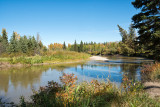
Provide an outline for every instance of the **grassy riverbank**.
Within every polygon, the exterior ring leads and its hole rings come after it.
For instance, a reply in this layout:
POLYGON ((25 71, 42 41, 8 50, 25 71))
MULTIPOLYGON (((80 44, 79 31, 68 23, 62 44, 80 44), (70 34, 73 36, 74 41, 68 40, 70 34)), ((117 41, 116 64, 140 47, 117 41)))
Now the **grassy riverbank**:
POLYGON ((116 86, 109 82, 105 83, 106 82, 99 82, 96 80, 89 82, 76 83, 77 77, 76 77, 72 74, 63 74, 63 76, 59 78, 63 84, 64 85, 59 85, 58 83, 50 81, 46 87, 40 87, 39 91, 34 91, 34 95, 31 96, 32 102, 27 102, 22 96, 21 98, 19 106, 24 107, 74 107, 78 107, 76 106, 85 107, 116 107, 114 106, 123 107, 139 107, 150 106, 154 107, 154 106, 158 107, 160 104, 160 99, 158 98, 150 98, 149 95, 144 92, 142 84, 138 82, 134 82, 128 81, 128 79, 127 78, 123 78, 123 83, 121 87, 117 88, 116 86))
POLYGON ((53 63, 68 62, 77 61, 86 60, 91 56, 89 55, 84 53, 80 53, 71 51, 50 51, 46 52, 46 53, 42 55, 28 56, 7 57, 2 57, 0 58, 0 62, 7 62, 11 64, 19 64, 17 63, 24 64, 36 64, 47 63, 45 64, 49 63, 53 63))

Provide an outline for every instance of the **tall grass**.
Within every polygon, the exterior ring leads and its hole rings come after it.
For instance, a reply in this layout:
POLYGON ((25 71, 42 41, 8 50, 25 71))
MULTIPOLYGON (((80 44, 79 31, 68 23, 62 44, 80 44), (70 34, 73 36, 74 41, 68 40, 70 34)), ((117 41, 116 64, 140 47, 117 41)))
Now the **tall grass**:
POLYGON ((52 63, 72 61, 85 60, 88 58, 89 58, 90 55, 83 53, 74 52, 68 51, 49 51, 44 54, 42 55, 37 55, 28 57, 26 56, 14 57, 10 57, 0 58, 0 62, 8 62, 12 64, 20 63, 23 64, 31 64, 46 63, 52 63))
POLYGON ((146 78, 152 81, 159 81, 160 79, 160 63, 156 62, 155 64, 148 65, 144 65, 142 70, 141 71, 144 76, 147 76, 143 78, 146 78))
POLYGON ((123 88, 118 88, 111 83, 110 82, 104 83, 106 82, 99 82, 96 80, 94 80, 90 82, 83 82, 79 84, 76 83, 77 77, 74 76, 74 74, 63 74, 63 75, 60 79, 63 84, 64 85, 60 85, 57 83, 52 81, 48 83, 49 84, 45 87, 41 87, 38 91, 34 91, 34 95, 32 97, 31 95, 32 102, 25 102, 25 99, 22 99, 20 105, 28 106, 29 107, 116 107, 114 106, 121 107, 144 107, 149 106, 154 107, 154 106, 158 107, 160 104, 160 100, 159 98, 155 99, 150 98, 146 93, 144 93, 140 83, 134 83, 132 84, 124 83, 125 84, 131 85, 129 86, 124 85, 123 88), (130 89, 126 91, 124 88, 127 88, 130 87, 130 89))

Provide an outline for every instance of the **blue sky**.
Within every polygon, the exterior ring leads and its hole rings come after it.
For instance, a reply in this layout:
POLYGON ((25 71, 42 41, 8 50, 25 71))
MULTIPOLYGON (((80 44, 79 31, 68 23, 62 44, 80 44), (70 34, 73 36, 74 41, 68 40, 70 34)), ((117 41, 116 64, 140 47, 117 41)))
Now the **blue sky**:
POLYGON ((45 45, 56 42, 61 43, 65 41, 68 43, 74 43, 74 40, 77 40, 78 43, 82 40, 86 42, 94 41, 97 42, 116 41, 120 41, 121 37, 118 31, 117 24, 121 25, 124 29, 128 29, 129 25, 131 22, 131 17, 138 12, 131 4, 132 0, 0 0, 0 31, 2 28, 6 28, 9 38, 12 34, 14 30, 22 36, 27 34, 27 36, 32 35, 36 36, 37 32, 39 33, 42 41, 45 45))

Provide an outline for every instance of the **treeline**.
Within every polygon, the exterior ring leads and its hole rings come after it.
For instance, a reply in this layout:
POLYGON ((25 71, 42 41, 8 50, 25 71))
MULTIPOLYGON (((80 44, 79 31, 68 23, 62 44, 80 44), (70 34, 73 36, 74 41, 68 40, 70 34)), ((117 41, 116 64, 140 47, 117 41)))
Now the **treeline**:
POLYGON ((49 46, 48 44, 48 49, 51 50, 65 50, 70 51, 83 52, 88 53, 94 55, 98 55, 113 54, 117 54, 121 53, 120 47, 120 43, 118 42, 107 42, 101 43, 91 42, 93 41, 89 42, 85 42, 81 41, 79 44, 75 41, 77 40, 75 40, 74 44, 68 44, 68 46, 66 46, 65 41, 63 44, 57 43, 52 44, 52 42, 49 46))
POLYGON ((43 44, 39 38, 40 38, 39 34, 37 34, 37 37, 31 36, 28 37, 24 35, 25 36, 20 36, 17 32, 13 32, 13 33, 10 40, 8 40, 8 36, 6 30, 7 29, 2 29, 2 37, 0 34, 0 54, 7 55, 18 55, 16 56, 23 54, 31 56, 38 54, 42 54, 47 51, 51 51, 64 50, 70 51, 83 52, 88 53, 94 55, 102 55, 111 54, 109 55, 117 54, 132 55, 135 53, 136 48, 134 48, 135 46, 134 41, 136 36, 135 35, 135 31, 131 24, 129 32, 129 35, 125 30, 119 26, 118 26, 120 30, 122 37, 122 42, 106 42, 102 43, 90 42, 85 42, 81 41, 80 43, 77 43, 75 39, 75 41, 74 44, 70 44, 66 45, 65 41, 63 44, 59 43, 50 43, 52 44, 48 45, 48 48, 45 46, 43 44))
POLYGON ((2 29, 2 35, 0 35, 0 54, 6 55, 10 54, 19 55, 23 54, 30 55, 40 54, 42 50, 43 51, 46 51, 47 49, 40 40, 39 37, 40 37, 38 33, 37 35, 37 38, 33 37, 35 36, 30 36, 28 37, 24 35, 25 36, 20 36, 17 32, 13 32, 13 33, 10 40, 8 40, 8 36, 6 30, 7 29, 2 29))
POLYGON ((91 42, 93 41, 89 42, 85 42, 81 41, 80 43, 77 43, 75 39, 75 41, 74 44, 68 44, 68 46, 66 46, 65 41, 63 44, 57 43, 52 44, 52 42, 49 46, 48 44, 48 49, 51 50, 66 50, 70 51, 83 52, 88 53, 94 55, 106 55, 121 54, 129 56, 132 56, 138 53, 140 53, 140 49, 138 48, 138 44, 137 46, 135 42, 136 40, 136 35, 135 28, 134 30, 132 23, 129 28, 129 32, 128 32, 118 25, 120 33, 122 37, 122 41, 118 42, 107 42, 101 43, 91 42))
POLYGON ((24 36, 21 36, 15 32, 13 32, 13 34, 10 40, 8 42, 8 38, 7 34, 6 29, 2 29, 2 37, 0 34, 0 54, 4 54, 6 53, 10 54, 15 53, 20 53, 29 55, 42 54, 42 53, 47 51, 66 50, 70 51, 83 52, 96 55, 115 54, 121 54, 129 56, 142 56, 152 58, 158 60, 160 60, 160 17, 159 4, 160 0, 149 1, 139 0, 134 0, 136 1, 132 2, 133 6, 137 9, 141 9, 141 12, 133 16, 132 20, 133 22, 129 27, 129 28, 128 32, 120 26, 118 25, 119 30, 120 34, 122 37, 122 41, 118 42, 107 42, 103 43, 89 42, 89 43, 81 41, 79 44, 75 40, 74 44, 68 44, 68 46, 67 47, 65 41, 63 44, 57 43, 52 44, 48 45, 48 48, 44 46, 42 42, 39 40, 39 36, 37 33, 37 37, 36 40, 34 36, 33 36, 28 37, 24 36), (137 29, 139 34, 137 37, 136 34, 135 29, 137 29))
POLYGON ((119 42, 108 42, 100 43, 92 42, 92 41, 88 43, 86 42, 82 43, 84 42, 82 40, 79 45, 78 43, 77 45, 76 40, 73 45, 68 46, 69 49, 68 50, 72 51, 83 52, 88 53, 94 55, 98 55, 113 54, 119 54, 120 52, 120 47, 119 42))

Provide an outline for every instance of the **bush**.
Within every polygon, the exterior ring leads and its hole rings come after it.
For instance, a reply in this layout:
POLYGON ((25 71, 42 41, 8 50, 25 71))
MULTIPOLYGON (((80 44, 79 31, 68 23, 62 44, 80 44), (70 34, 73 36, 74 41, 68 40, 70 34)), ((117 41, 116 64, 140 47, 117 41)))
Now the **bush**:
MULTIPOLYGON (((143 67, 141 71, 144 76, 146 76, 146 79, 147 78, 153 81, 159 81, 160 79, 160 63, 155 62, 157 63, 149 65, 143 65, 143 67)), ((145 78, 145 77, 144 77, 144 78, 145 78)))
POLYGON ((141 84, 137 83, 130 84, 126 79, 122 80, 128 85, 124 88, 129 90, 125 91, 123 91, 120 87, 119 89, 109 82, 105 83, 106 82, 98 82, 97 80, 93 80, 90 82, 83 82, 78 84, 76 83, 77 77, 74 76, 74 74, 63 74, 63 75, 60 79, 63 84, 64 85, 60 85, 57 83, 52 81, 48 82, 48 86, 44 87, 40 87, 39 91, 34 91, 34 95, 32 97, 31 95, 32 102, 28 103, 24 101, 24 99, 20 101, 24 103, 22 104, 21 102, 20 106, 24 104, 29 107, 49 107, 47 106, 56 107, 73 107, 82 106, 86 107, 91 106, 89 107, 111 106, 128 107, 147 106, 156 106, 160 105, 160 99, 151 99, 148 95, 143 92, 143 90, 140 90, 141 84), (130 87, 129 89, 127 88, 130 87))

